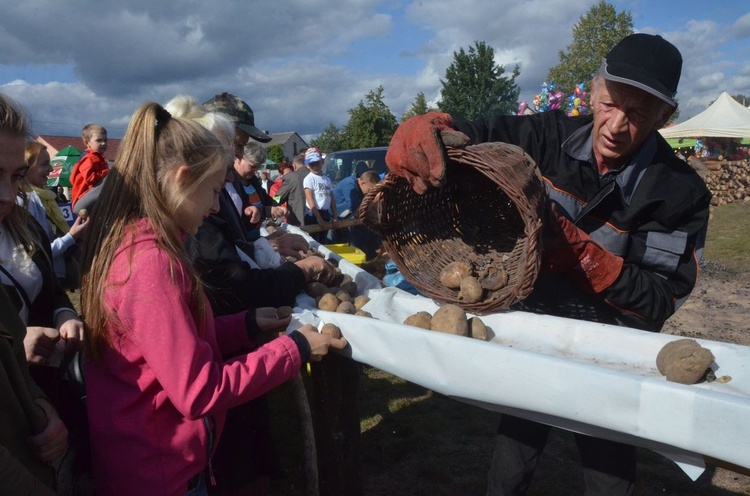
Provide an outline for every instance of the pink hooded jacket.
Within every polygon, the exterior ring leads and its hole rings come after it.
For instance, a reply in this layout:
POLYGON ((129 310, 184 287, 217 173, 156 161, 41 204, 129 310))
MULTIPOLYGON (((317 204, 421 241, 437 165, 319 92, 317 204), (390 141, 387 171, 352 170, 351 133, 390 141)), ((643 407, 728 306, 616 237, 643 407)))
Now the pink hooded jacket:
POLYGON ((145 219, 138 223, 136 237, 127 236, 116 253, 103 297, 106 305, 115 317, 107 326, 113 346, 106 349, 102 362, 87 361, 86 374, 93 468, 97 494, 116 495, 151 494, 183 496, 187 491, 189 480, 208 466, 209 456, 221 434, 227 410, 265 393, 296 375, 301 365, 300 353, 294 340, 284 335, 250 353, 224 362, 222 355, 253 347, 245 330, 245 312, 214 319, 207 301, 208 317, 205 325, 197 327, 188 306, 191 292, 189 281, 178 265, 171 274, 169 257, 157 244, 149 222, 145 219))

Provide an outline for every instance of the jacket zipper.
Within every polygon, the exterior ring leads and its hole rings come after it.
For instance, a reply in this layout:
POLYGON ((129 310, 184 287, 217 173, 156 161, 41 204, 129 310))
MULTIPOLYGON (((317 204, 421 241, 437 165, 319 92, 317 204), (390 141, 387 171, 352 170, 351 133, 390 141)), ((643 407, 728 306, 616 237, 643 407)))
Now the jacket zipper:
POLYGON ((212 466, 212 455, 214 440, 214 436, 213 431, 209 417, 203 417, 203 422, 206 429, 208 438, 207 453, 207 466, 209 479, 212 486, 217 486, 216 481, 212 466))

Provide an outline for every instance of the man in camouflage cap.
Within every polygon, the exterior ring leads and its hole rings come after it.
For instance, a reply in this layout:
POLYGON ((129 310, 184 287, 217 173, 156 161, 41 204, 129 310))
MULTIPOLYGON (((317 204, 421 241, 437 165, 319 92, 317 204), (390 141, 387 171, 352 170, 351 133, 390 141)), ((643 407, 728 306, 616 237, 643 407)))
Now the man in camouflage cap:
POLYGON ((241 99, 228 92, 224 92, 213 97, 202 105, 207 111, 214 112, 218 112, 224 114, 235 123, 235 156, 242 156, 244 146, 252 136, 254 140, 265 143, 273 139, 267 134, 255 126, 254 119, 254 113, 248 104, 241 99))

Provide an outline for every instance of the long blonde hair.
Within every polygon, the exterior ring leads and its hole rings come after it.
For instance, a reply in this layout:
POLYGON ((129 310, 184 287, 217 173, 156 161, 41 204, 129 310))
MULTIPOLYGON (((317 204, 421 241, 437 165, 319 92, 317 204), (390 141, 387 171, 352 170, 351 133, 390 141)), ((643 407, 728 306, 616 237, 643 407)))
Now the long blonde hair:
POLYGON ((171 259, 170 271, 174 281, 185 276, 192 286, 190 309, 199 328, 204 324, 207 312, 202 284, 188 261, 182 242, 182 237, 173 217, 181 202, 191 194, 211 175, 227 167, 232 155, 227 146, 221 144, 214 134, 188 119, 174 118, 160 105, 152 102, 142 105, 134 113, 119 149, 115 166, 108 175, 93 211, 83 250, 82 263, 83 282, 81 299, 86 333, 85 348, 92 358, 99 359, 111 338, 105 326, 117 317, 106 309, 102 300, 106 288, 126 281, 109 281, 108 276, 117 248, 126 241, 126 236, 135 236, 132 225, 141 218, 148 218, 159 245, 171 259), (184 165, 189 168, 182 188, 178 188, 171 182, 177 168, 184 165))
MULTIPOLYGON (((0 133, 10 136, 28 139, 30 134, 31 125, 29 116, 19 104, 7 96, 0 94, 0 133)), ((14 240, 19 246, 23 246, 30 257, 36 251, 38 240, 30 228, 30 216, 25 208, 17 204, 12 207, 10 211, 2 221, 14 240)))

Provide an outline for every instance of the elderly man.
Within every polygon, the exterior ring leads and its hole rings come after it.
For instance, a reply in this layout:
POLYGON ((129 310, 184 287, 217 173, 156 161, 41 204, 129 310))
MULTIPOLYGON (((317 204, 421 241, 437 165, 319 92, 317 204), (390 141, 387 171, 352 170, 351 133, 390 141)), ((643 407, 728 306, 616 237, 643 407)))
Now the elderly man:
MULTIPOLYGON (((592 82, 591 100, 592 116, 568 118, 560 110, 528 116, 502 116, 474 122, 454 120, 449 115, 433 113, 413 118, 397 129, 386 158, 391 170, 407 179, 418 194, 445 181, 444 143, 501 141, 519 145, 535 160, 544 177, 552 205, 546 220, 542 269, 532 294, 517 307, 524 310, 657 331, 685 300, 694 287, 706 232, 710 194, 700 177, 674 153, 658 132, 677 108, 675 98, 683 60, 677 48, 657 35, 635 34, 624 38, 607 54, 592 82)), ((488 481, 488 495, 525 494, 547 439, 550 427, 504 414, 501 421, 488 481)), ((587 495, 628 495, 634 492, 636 449, 631 446, 576 434, 587 495)))

